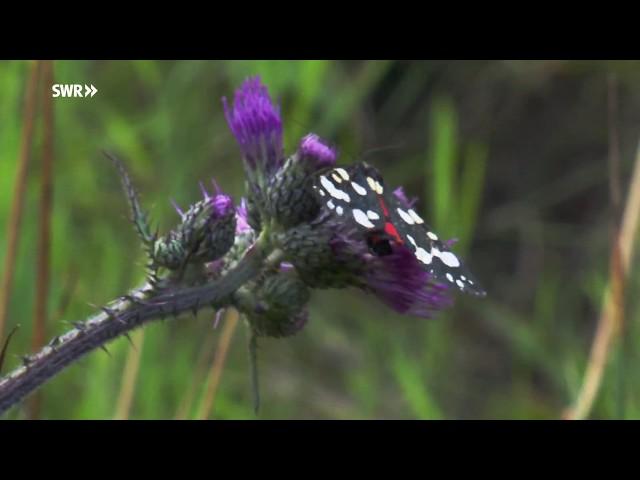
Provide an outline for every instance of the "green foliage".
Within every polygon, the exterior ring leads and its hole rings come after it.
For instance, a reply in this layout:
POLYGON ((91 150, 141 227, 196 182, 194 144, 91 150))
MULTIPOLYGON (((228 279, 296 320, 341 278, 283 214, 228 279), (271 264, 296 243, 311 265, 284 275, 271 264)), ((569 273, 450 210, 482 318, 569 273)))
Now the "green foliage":
POLYGON ((460 251, 466 251, 470 243, 481 204, 488 151, 486 145, 476 142, 467 142, 463 145, 458 137, 458 122, 455 108, 449 99, 439 98, 434 101, 431 114, 431 151, 428 157, 427 168, 434 167, 430 180, 425 184, 425 199, 431 199, 430 210, 433 216, 434 228, 447 238, 453 236, 457 237, 460 251), (462 146, 464 146, 464 152, 460 152, 462 146))

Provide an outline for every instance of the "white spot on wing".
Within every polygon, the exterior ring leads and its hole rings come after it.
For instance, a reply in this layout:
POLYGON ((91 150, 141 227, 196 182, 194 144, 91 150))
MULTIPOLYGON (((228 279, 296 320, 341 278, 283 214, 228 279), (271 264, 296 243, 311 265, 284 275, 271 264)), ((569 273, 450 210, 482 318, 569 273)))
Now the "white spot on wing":
POLYGON ((432 232, 428 231, 430 232, 427 232, 427 235, 430 239, 435 241, 439 239, 438 238, 437 235, 432 232))
POLYGON ((358 194, 362 196, 366 196, 368 194, 367 193, 366 189, 357 183, 352 181, 351 184, 353 188, 358 194))
POLYGON ((343 208, 340 206, 339 206, 336 208, 336 212, 338 215, 342 215, 343 213, 343 208))
POLYGON ((459 280, 456 280, 456 283, 461 289, 464 288, 464 284, 461 280, 457 279, 459 280))
POLYGON ((375 191, 379 194, 381 195, 383 192, 383 188, 381 184, 377 181, 375 181, 375 191))
POLYGON ((324 190, 320 189, 318 189, 318 191, 320 195, 320 196, 324 197, 325 195, 325 194, 324 190))
POLYGON ((368 218, 369 218, 372 220, 377 220, 380 218, 378 214, 375 212, 371 210, 368 210, 367 213, 368 218))
POLYGON ((451 273, 447 273, 446 276, 446 277, 448 281, 453 283, 454 281, 453 277, 451 273))
POLYGON ((415 252, 415 255, 417 259, 426 264, 430 264, 432 260, 432 255, 427 252, 424 248, 420 247, 418 247, 415 252))
POLYGON ((367 177, 367 182, 371 190, 376 191, 376 184, 375 180, 371 177, 367 177))
POLYGON ((402 220, 406 222, 407 224, 412 225, 414 224, 414 219, 408 214, 403 210, 399 208, 396 209, 402 220))
POLYGON ((416 243, 414 239, 411 235, 407 235, 407 237, 414 247, 417 247, 416 243))
POLYGON ((342 178, 338 175, 336 173, 332 173, 332 177, 338 184, 342 182, 342 178))
POLYGON ((456 255, 451 252, 446 251, 440 253, 439 256, 443 263, 449 267, 455 268, 460 266, 460 262, 456 255))
POLYGON ((325 176, 321 176, 320 181, 322 185, 329 194, 333 197, 339 200, 343 200, 348 203, 350 200, 350 196, 345 192, 335 187, 333 183, 325 176))
POLYGON ((335 171, 345 180, 349 180, 349 176, 347 172, 347 171, 342 168, 336 168, 335 171))
POLYGON ((366 228, 373 228, 374 224, 370 221, 365 212, 359 209, 354 209, 353 212, 353 216, 356 222, 362 226, 366 228))
POLYGON ((411 217, 412 217, 416 224, 420 224, 424 223, 423 219, 412 209, 409 209, 408 212, 411 217))
POLYGON ((335 206, 332 200, 330 200, 327 202, 327 206, 331 209, 334 209, 335 207, 335 206))

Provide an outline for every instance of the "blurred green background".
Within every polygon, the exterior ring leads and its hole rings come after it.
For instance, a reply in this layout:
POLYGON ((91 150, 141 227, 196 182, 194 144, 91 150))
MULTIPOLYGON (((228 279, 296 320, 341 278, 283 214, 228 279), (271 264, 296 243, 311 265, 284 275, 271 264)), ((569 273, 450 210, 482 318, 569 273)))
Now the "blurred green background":
MULTIPOLYGON (((99 151, 110 148, 124 160, 153 218, 166 230, 178 219, 168 199, 185 206, 199 198, 198 181, 213 178, 238 201, 243 194, 243 174, 237 146, 225 123, 220 98, 231 96, 244 77, 259 74, 281 105, 288 153, 305 133, 314 132, 338 145, 342 164, 364 159, 380 169, 389 185, 403 185, 441 237, 461 239, 456 247, 489 292, 485 300, 459 296, 454 307, 431 321, 397 315, 372 298, 354 290, 314 292, 309 325, 293 338, 261 340, 259 354, 262 406, 259 418, 324 419, 558 418, 574 402, 581 385, 609 273, 610 239, 608 78, 617 77, 619 146, 624 199, 640 134, 640 62, 567 61, 55 61, 54 82, 92 84, 99 90, 93 98, 56 98, 50 290, 46 339, 70 329, 64 320, 80 320, 96 311, 87 302, 102 305, 143 281, 144 254, 127 217, 127 207, 116 172, 99 151)), ((37 417, 55 419, 133 418, 140 419, 184 418, 253 419, 244 324, 233 335, 215 394, 207 401, 214 359, 225 325, 212 330, 213 312, 207 310, 194 317, 154 323, 134 335, 135 350, 122 338, 109 345, 111 356, 96 350, 44 386, 37 417)), ((42 110, 39 106, 7 324, 4 335, 17 323, 22 326, 11 341, 3 373, 21 364, 19 356, 30 351, 35 285, 42 145, 42 110)), ((639 321, 638 280, 632 265, 626 300, 624 342, 614 343, 591 418, 640 418, 640 347, 635 344, 639 321)), ((0 263, 5 261, 7 221, 11 207, 23 125, 23 104, 31 62, 2 61, 0 73, 0 263)), ((12 409, 7 418, 26 418, 25 406, 12 409)))

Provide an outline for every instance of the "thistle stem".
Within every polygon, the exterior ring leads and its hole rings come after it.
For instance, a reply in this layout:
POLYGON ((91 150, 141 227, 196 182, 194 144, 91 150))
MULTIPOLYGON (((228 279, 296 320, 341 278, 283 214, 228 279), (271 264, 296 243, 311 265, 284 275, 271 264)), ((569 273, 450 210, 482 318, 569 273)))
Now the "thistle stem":
POLYGON ((253 329, 251 329, 248 346, 250 367, 251 386, 252 390, 254 413, 258 415, 260 405, 259 384, 257 357, 257 336, 253 329))
MULTIPOLYGON (((132 292, 131 296, 142 300, 138 302, 123 297, 109 304, 108 309, 92 316, 62 336, 55 338, 37 354, 25 358, 24 364, 0 380, 0 415, 42 385, 48 380, 92 350, 153 320, 162 319, 169 315, 177 316, 185 312, 196 311, 207 306, 219 308, 229 304, 231 294, 262 271, 267 255, 264 240, 260 238, 237 265, 219 280, 202 286, 178 289, 167 292, 162 292, 151 298, 144 298, 141 293, 147 289, 147 285, 132 292)), ((269 253, 269 260, 273 262, 279 251, 269 253)))

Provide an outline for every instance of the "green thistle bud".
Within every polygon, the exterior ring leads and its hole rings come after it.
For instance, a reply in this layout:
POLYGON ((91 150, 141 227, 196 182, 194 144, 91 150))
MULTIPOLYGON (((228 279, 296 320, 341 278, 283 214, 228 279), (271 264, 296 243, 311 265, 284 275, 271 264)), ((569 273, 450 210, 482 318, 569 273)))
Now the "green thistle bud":
POLYGON ((320 207, 308 187, 310 175, 319 170, 334 165, 336 158, 336 152, 320 140, 316 134, 309 134, 303 138, 296 153, 287 159, 284 165, 271 178, 267 192, 267 209, 268 215, 285 228, 292 227, 311 220, 317 216, 320 207))
POLYGON ((176 231, 171 231, 166 235, 157 239, 153 247, 153 259, 156 265, 172 270, 176 270, 182 265, 187 255, 180 237, 176 231))
POLYGON ((232 247, 235 238, 236 222, 235 210, 231 198, 221 193, 211 196, 202 188, 205 198, 190 206, 185 213, 176 204, 175 207, 183 221, 173 230, 155 242, 153 252, 155 263, 172 270, 178 269, 187 262, 200 263, 211 262, 221 257, 232 247))
POLYGON ((284 266, 283 271, 267 277, 251 289, 241 290, 236 293, 236 302, 239 309, 246 315, 247 319, 257 336, 282 337, 293 335, 306 325, 307 318, 306 305, 310 297, 309 290, 293 271, 286 271, 292 267, 284 266))
POLYGON ((319 216, 312 221, 290 229, 278 237, 278 243, 285 252, 287 260, 294 266, 300 277, 307 285, 313 288, 344 288, 350 286, 359 286, 362 270, 364 266, 360 249, 362 242, 350 240, 349 232, 343 225, 335 224, 334 220, 328 212, 321 212, 319 216))

